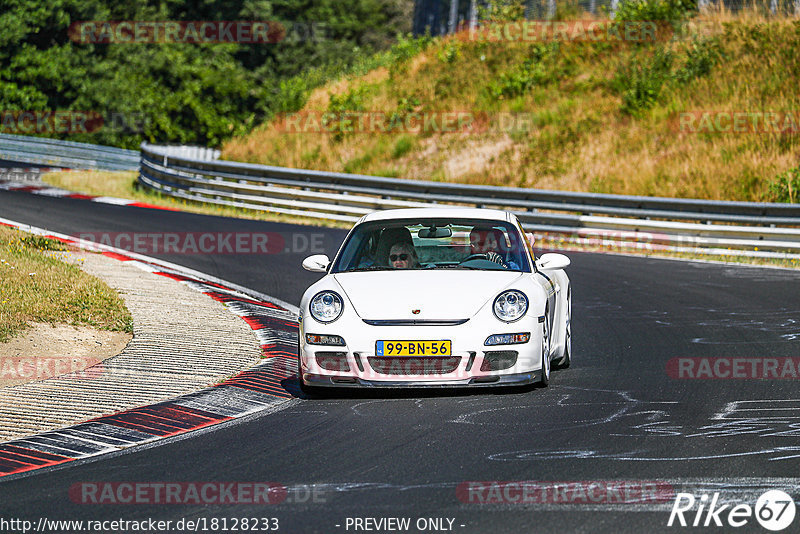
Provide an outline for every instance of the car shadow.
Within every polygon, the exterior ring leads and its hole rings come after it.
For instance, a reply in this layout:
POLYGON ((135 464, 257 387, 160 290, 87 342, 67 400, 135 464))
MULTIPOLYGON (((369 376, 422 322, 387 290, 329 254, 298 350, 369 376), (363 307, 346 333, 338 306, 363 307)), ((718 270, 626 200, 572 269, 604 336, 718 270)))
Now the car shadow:
POLYGON ((539 384, 533 384, 521 386, 471 387, 433 386, 401 388, 319 388, 311 393, 305 393, 300 388, 299 380, 295 377, 281 381, 281 386, 295 398, 308 400, 347 399, 406 399, 464 397, 479 395, 516 395, 528 393, 540 388, 539 384))

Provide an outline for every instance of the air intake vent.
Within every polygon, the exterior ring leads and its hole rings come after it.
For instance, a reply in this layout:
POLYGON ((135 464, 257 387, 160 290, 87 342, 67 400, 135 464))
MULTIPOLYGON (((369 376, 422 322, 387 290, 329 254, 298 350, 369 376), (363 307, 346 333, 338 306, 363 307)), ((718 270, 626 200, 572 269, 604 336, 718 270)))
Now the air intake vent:
POLYGON ((348 372, 350 369, 347 359, 347 353, 343 352, 315 352, 316 363, 323 369, 330 371, 348 372))
POLYGON ((457 369, 462 357, 452 357, 434 358, 430 357, 420 358, 416 358, 368 357, 367 359, 372 369, 381 374, 392 375, 438 375, 452 373, 457 369))
POLYGON ((372 326, 457 326, 465 323, 470 319, 456 319, 452 320, 446 319, 408 319, 386 320, 377 320, 363 319, 363 322, 372 326))
POLYGON ((504 370, 510 368, 517 363, 518 351, 490 351, 488 352, 484 352, 484 358, 480 370, 486 372, 504 370))

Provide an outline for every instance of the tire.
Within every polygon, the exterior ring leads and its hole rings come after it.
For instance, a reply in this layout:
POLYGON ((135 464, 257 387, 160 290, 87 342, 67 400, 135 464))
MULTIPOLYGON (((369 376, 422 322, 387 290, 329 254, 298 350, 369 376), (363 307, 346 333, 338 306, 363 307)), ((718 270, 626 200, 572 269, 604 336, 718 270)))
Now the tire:
POLYGON ((558 369, 565 369, 569 367, 571 363, 571 293, 568 293, 567 300, 567 308, 565 334, 565 346, 564 355, 557 361, 555 368, 558 369))
POLYGON ((548 312, 546 309, 545 314, 545 320, 543 324, 542 349, 542 368, 540 372, 540 376, 539 387, 548 387, 550 380, 551 363, 550 360, 550 334, 548 312))

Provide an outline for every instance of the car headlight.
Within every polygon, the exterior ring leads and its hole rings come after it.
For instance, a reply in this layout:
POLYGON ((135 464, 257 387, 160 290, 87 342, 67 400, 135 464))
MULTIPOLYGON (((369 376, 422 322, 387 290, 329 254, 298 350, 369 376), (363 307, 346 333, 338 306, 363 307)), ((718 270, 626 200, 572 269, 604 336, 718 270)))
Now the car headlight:
POLYGON ((322 291, 313 297, 310 302, 309 309, 312 316, 318 321, 322 323, 329 323, 334 321, 339 318, 343 310, 343 300, 337 293, 330 291, 322 291))
POLYGON ((502 321, 511 323, 518 320, 524 316, 528 308, 528 300, 523 292, 516 290, 509 290, 500 294, 494 301, 493 310, 496 317, 502 321))

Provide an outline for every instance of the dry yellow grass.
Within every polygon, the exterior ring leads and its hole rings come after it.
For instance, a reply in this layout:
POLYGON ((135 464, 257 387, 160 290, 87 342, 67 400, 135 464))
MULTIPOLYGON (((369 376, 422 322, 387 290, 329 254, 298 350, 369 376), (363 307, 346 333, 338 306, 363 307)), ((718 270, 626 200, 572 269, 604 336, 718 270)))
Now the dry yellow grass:
POLYGON ((491 91, 519 70, 526 60, 536 56, 539 43, 476 43, 452 38, 441 40, 410 60, 359 77, 337 80, 314 92, 303 112, 325 112, 331 93, 339 98, 350 96, 361 111, 434 113, 458 110, 527 113, 534 126, 526 131, 461 133, 357 133, 335 136, 328 133, 287 133, 268 123, 245 138, 230 140, 223 148, 223 158, 283 166, 420 179, 592 192, 756 201, 771 200, 769 184, 776 176, 798 165, 800 154, 799 133, 696 133, 677 130, 678 117, 681 112, 788 112, 800 115, 800 69, 795 56, 800 43, 800 25, 792 19, 765 18, 754 10, 731 14, 722 10, 705 13, 690 23, 684 36, 649 46, 621 43, 561 43, 556 53, 540 61, 545 77, 517 94, 499 96, 491 91), (625 112, 623 96, 614 84, 625 67, 648 66, 655 53, 671 54, 675 72, 708 51, 721 54, 707 72, 666 83, 653 106, 635 114, 625 112))

